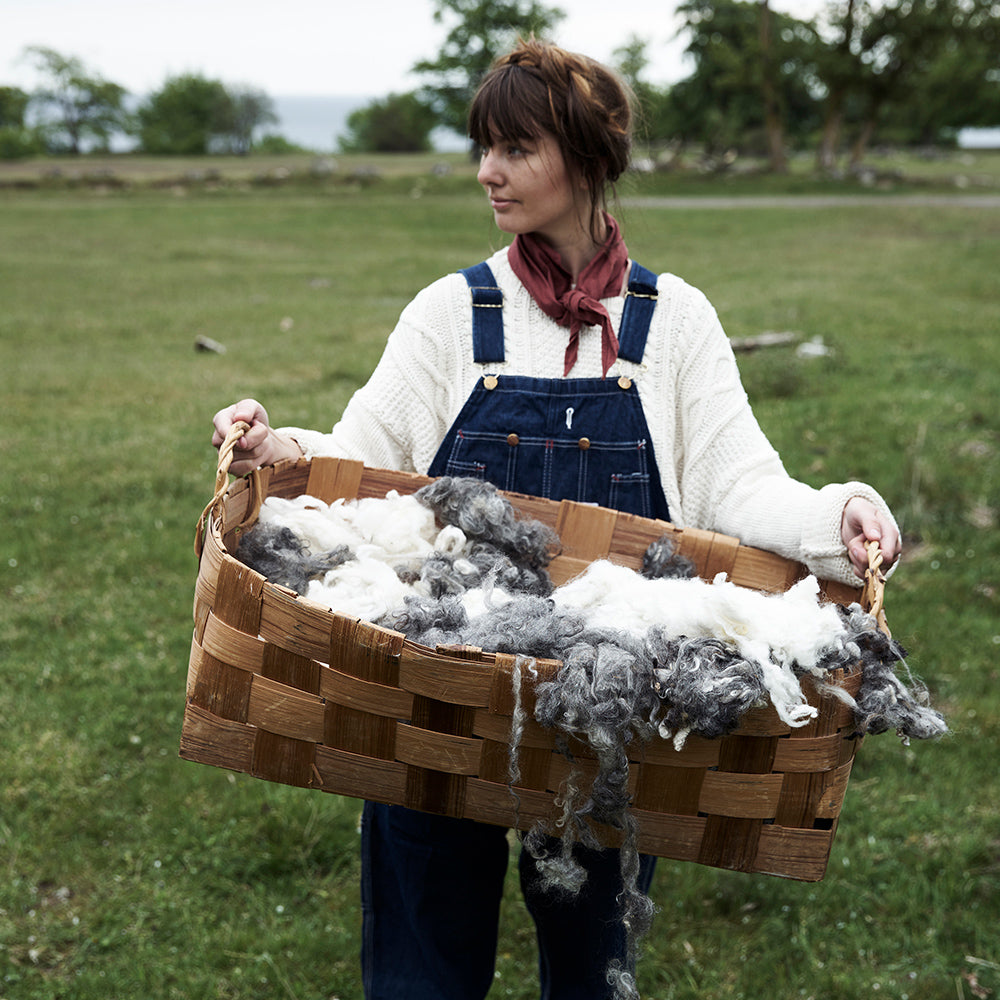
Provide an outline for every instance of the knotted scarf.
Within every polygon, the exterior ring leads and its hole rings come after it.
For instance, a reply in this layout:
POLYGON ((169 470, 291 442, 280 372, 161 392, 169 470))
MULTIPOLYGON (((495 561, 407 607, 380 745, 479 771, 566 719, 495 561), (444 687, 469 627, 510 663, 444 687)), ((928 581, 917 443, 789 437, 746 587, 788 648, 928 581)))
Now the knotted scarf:
POLYGON ((616 221, 609 215, 605 215, 608 228, 607 237, 597 254, 580 273, 575 286, 558 253, 549 245, 530 233, 517 235, 508 253, 508 259, 513 271, 543 311, 558 324, 569 328, 570 336, 565 355, 564 376, 569 374, 577 361, 580 331, 583 325, 599 325, 602 330, 602 371, 605 376, 617 357, 619 346, 607 311, 599 300, 620 294, 628 264, 628 252, 616 221))

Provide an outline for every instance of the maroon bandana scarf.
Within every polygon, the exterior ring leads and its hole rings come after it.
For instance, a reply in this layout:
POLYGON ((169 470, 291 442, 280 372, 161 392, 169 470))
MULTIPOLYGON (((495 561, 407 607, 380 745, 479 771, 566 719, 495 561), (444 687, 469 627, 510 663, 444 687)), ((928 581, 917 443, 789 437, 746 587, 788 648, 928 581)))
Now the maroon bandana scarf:
POLYGON ((575 287, 557 252, 547 244, 530 234, 517 235, 508 253, 508 260, 514 272, 544 312, 558 324, 569 328, 570 338, 566 349, 564 377, 572 370, 578 357, 580 329, 585 325, 599 325, 602 329, 602 369, 605 376, 617 357, 619 345, 607 311, 598 300, 620 294, 628 264, 628 252, 614 217, 607 215, 608 235, 599 252, 582 271, 575 287))

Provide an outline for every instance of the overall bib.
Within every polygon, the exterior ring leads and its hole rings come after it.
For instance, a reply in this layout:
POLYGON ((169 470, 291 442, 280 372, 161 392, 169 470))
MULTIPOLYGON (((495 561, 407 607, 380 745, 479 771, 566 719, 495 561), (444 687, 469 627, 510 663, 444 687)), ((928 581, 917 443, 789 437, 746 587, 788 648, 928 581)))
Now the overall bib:
MULTIPOLYGON (((509 852, 505 828, 366 802, 362 822, 363 976, 367 1000, 481 1000, 493 984, 499 909, 509 852)), ((646 517, 670 519, 636 385, 629 379, 557 379, 488 375, 480 379, 430 464, 429 475, 476 476, 502 489, 549 498, 593 503, 646 517)), ((610 960, 625 961, 626 949, 616 899, 622 888, 618 850, 594 851, 576 846, 576 855, 588 872, 587 882, 577 896, 542 890, 534 860, 521 850, 518 870, 526 904, 535 921, 540 955, 541 1000, 599 1000, 610 993, 605 977, 610 960)), ((463 271, 473 295, 473 349, 476 362, 485 365, 504 361, 502 295, 486 262, 463 271)), ((620 359, 641 363, 656 299, 656 275, 633 263, 618 336, 620 359)), ((648 891, 656 858, 641 857, 639 887, 648 891)))

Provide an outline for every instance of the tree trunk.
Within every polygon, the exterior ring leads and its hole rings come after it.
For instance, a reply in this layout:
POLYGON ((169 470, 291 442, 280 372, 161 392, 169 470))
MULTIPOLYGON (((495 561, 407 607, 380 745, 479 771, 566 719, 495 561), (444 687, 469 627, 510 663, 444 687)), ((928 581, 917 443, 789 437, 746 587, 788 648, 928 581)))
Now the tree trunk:
POLYGON ((771 13, 768 0, 761 0, 759 11, 759 31, 761 54, 761 88, 764 110, 765 127, 767 136, 770 170, 775 173, 786 174, 788 169, 782 117, 774 77, 774 63, 771 38, 771 13))
POLYGON ((821 138, 817 153, 817 169, 821 174, 832 175, 836 170, 838 146, 844 118, 844 107, 850 86, 849 80, 852 75, 847 73, 845 67, 852 64, 851 42, 855 32, 855 0, 849 0, 840 23, 841 37, 834 50, 837 65, 830 68, 829 77, 826 81, 829 89, 821 138))
POLYGON ((877 110, 874 110, 866 117, 852 147, 850 159, 850 169, 855 170, 859 167, 865 156, 870 141, 876 130, 877 124, 877 110))
POLYGON ((836 171, 838 146, 843 122, 843 102, 844 96, 842 91, 829 94, 828 103, 817 153, 816 165, 818 172, 824 175, 833 175, 836 171))

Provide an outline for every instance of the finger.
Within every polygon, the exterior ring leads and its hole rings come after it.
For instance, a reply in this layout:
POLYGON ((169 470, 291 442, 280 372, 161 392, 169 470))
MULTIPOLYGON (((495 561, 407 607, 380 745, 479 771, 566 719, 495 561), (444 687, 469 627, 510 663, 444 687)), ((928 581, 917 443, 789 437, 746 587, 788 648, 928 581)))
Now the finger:
POLYGON ((232 422, 242 420, 252 425, 259 423, 269 426, 269 418, 266 410, 258 401, 252 398, 248 398, 240 401, 232 406, 232 422))
POLYGON ((864 535, 857 535, 850 540, 847 546, 848 556, 854 568, 856 575, 863 580, 868 566, 868 555, 865 545, 865 539, 864 535))

